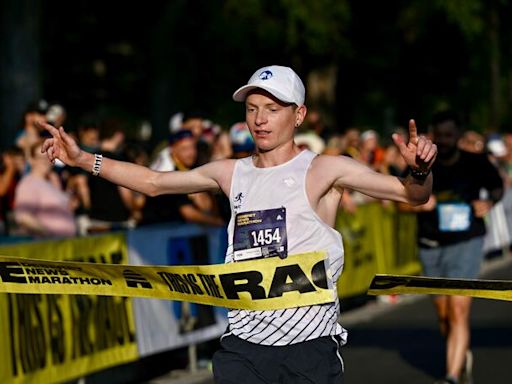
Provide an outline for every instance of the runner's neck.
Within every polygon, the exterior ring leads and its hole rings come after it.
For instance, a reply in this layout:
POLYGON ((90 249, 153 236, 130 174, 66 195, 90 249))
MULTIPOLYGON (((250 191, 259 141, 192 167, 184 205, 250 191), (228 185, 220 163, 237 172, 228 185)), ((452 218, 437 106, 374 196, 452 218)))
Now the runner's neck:
POLYGON ((272 167, 283 164, 289 161, 300 153, 301 149, 292 142, 291 143, 271 150, 262 152, 257 150, 253 156, 253 163, 255 167, 260 168, 265 168, 272 167))

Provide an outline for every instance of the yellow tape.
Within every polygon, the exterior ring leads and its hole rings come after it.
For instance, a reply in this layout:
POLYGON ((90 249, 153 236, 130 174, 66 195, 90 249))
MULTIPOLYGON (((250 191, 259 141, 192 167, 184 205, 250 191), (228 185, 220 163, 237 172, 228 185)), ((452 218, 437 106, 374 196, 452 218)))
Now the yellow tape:
POLYGON ((376 275, 371 283, 368 294, 373 295, 404 294, 423 294, 446 295, 458 295, 501 300, 512 301, 512 281, 499 280, 459 279, 436 278, 398 275, 376 275))
POLYGON ((325 252, 313 252, 289 256, 283 260, 277 257, 246 262, 214 265, 192 266, 143 266, 51 261, 0 256, 0 292, 17 293, 101 295, 169 299, 232 308, 259 310, 271 310, 327 303, 335 300, 332 278, 325 252))

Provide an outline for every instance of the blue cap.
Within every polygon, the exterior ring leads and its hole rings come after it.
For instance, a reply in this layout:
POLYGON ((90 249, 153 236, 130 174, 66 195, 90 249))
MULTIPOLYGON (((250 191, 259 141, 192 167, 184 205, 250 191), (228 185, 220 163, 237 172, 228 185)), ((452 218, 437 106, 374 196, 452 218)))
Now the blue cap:
POLYGON ((169 144, 172 145, 179 141, 184 140, 182 139, 194 137, 191 131, 189 130, 180 130, 173 133, 169 136, 169 144))

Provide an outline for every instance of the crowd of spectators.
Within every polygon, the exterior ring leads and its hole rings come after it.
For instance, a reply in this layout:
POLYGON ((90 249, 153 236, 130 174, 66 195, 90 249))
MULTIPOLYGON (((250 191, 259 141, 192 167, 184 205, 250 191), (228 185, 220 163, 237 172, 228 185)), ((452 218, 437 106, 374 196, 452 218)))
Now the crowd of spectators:
MULTIPOLYGON (((60 105, 41 101, 29 106, 21 119, 20 128, 14 143, 1 154, 0 175, 0 237, 40 238, 77 236, 125 228, 171 222, 224 226, 229 218, 229 202, 223 195, 212 193, 147 197, 77 169, 67 167, 58 162, 51 164, 40 152, 40 147, 47 133, 37 128, 36 121, 43 120, 57 126, 66 125, 66 110, 60 105)), ((184 171, 211 161, 249 156, 255 147, 245 122, 237 122, 225 130, 198 112, 192 111, 173 115, 169 122, 169 139, 149 150, 127 139, 126 131, 118 119, 105 119, 101 122, 85 118, 76 128, 65 126, 76 138, 83 149, 147 166, 159 171, 184 171)), ((326 127, 319 111, 309 110, 306 123, 297 130, 296 141, 299 146, 321 154, 349 156, 370 166, 378 172, 399 176, 403 174, 406 166, 395 145, 387 138, 382 139, 376 130, 352 127, 342 132, 326 127)), ((512 133, 484 135, 469 130, 460 141, 461 148, 473 152, 487 152, 496 166, 500 169, 509 190, 512 183, 512 133)), ((356 211, 358 205, 370 201, 370 197, 347 190, 342 199, 342 208, 349 214, 356 211)), ((407 132, 397 126, 396 132, 405 136, 407 132)))
POLYGON ((229 203, 221 194, 205 193, 148 197, 116 185, 75 168, 68 167, 59 162, 51 164, 40 150, 47 133, 38 128, 37 121, 45 121, 55 126, 65 126, 77 140, 82 148, 90 152, 100 153, 110 158, 134 162, 159 171, 184 171, 214 160, 249 155, 254 150, 254 143, 245 123, 234 123, 230 130, 225 130, 208 120, 199 112, 178 113, 170 118, 168 139, 150 150, 125 136, 127 131, 118 118, 109 118, 99 121, 89 117, 84 118, 76 128, 66 126, 66 109, 59 104, 50 105, 43 100, 28 106, 22 117, 14 143, 1 153, 0 172, 0 237, 6 240, 10 238, 27 239, 69 237, 160 223, 192 223, 224 227, 229 216, 229 203))

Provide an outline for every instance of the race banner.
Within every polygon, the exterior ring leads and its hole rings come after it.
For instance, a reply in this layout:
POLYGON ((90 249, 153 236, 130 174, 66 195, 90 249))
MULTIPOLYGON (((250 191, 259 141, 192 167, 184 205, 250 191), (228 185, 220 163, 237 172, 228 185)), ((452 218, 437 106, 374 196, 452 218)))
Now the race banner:
POLYGON ((439 278, 396 275, 376 275, 373 279, 367 294, 374 295, 405 294, 455 295, 467 296, 490 299, 512 301, 512 281, 500 280, 458 279, 439 278))
POLYGON ((271 310, 327 303, 336 300, 325 251, 320 251, 288 256, 284 259, 274 257, 246 262, 213 265, 191 266, 143 266, 51 261, 0 256, 0 292, 18 293, 96 295, 169 299, 232 308, 256 310, 271 310))

